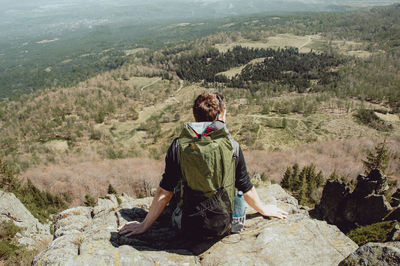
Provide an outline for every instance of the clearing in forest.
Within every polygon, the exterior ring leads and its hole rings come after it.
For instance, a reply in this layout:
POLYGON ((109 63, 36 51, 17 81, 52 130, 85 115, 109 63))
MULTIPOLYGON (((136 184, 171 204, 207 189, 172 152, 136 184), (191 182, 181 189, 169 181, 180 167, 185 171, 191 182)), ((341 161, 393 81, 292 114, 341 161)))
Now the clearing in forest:
POLYGON ((251 48, 273 48, 275 49, 280 48, 291 47, 295 47, 299 48, 300 52, 308 52, 312 49, 318 49, 312 47, 313 43, 319 44, 321 37, 320 35, 314 35, 298 36, 291 34, 279 34, 275 36, 268 37, 268 39, 263 41, 252 41, 244 39, 239 41, 226 44, 215 44, 216 48, 221 52, 225 52, 230 49, 236 46, 239 46, 251 48))
POLYGON ((292 34, 279 34, 274 36, 269 37, 265 40, 253 41, 247 39, 243 39, 236 42, 220 44, 216 44, 215 47, 221 52, 225 52, 234 47, 239 46, 250 48, 265 48, 263 49, 271 48, 275 49, 289 47, 297 47, 301 53, 307 53, 311 51, 323 51, 329 44, 341 54, 363 58, 368 57, 373 53, 366 51, 366 43, 357 42, 345 40, 336 40, 330 41, 324 38, 320 35, 310 35, 300 36, 292 34))
POLYGON ((236 75, 241 73, 242 69, 249 64, 253 64, 261 62, 265 59, 263 58, 258 58, 253 60, 252 60, 247 64, 237 67, 233 68, 223 72, 217 73, 217 75, 224 75, 228 78, 232 78, 236 75))

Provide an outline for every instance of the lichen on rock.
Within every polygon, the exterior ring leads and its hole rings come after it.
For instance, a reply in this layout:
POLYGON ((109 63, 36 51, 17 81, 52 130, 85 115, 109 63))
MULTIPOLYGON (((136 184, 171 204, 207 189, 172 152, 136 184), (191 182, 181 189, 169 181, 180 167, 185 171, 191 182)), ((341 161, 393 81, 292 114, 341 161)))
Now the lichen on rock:
POLYGON ((170 227, 170 214, 168 208, 145 234, 131 237, 119 236, 116 231, 120 225, 133 220, 142 221, 146 215, 153 198, 134 199, 124 195, 120 197, 121 201, 119 206, 113 194, 99 201, 98 205, 93 208, 89 207, 80 207, 64 211, 58 215, 55 225, 55 239, 48 248, 34 259, 33 265, 90 265, 95 264, 118 265, 204 265, 225 264, 234 265, 251 264, 274 265, 336 265, 358 247, 355 243, 348 238, 334 226, 328 224, 324 221, 314 220, 310 218, 307 212, 299 207, 296 199, 289 195, 278 185, 258 188, 258 192, 263 201, 267 203, 276 204, 290 213, 286 220, 268 219, 261 216, 249 207, 247 211, 247 219, 244 233, 227 236, 218 241, 197 243, 184 239, 170 227))

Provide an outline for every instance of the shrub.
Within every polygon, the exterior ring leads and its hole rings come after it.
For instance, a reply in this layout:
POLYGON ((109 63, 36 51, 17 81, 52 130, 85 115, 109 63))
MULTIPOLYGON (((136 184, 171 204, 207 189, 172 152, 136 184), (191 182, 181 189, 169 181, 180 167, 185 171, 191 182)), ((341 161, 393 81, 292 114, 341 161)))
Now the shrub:
POLYGON ((125 157, 122 149, 119 149, 115 147, 111 146, 110 146, 106 148, 105 153, 106 157, 109 159, 114 159, 123 158, 125 157))
POLYGON ((103 123, 105 119, 106 113, 102 110, 98 112, 94 115, 94 121, 99 124, 103 123))
MULTIPOLYGON (((26 258, 31 256, 31 254, 27 254, 26 250, 19 246, 14 244, 15 240, 14 237, 21 229, 17 226, 11 221, 4 221, 0 223, 0 265, 2 261, 7 265, 19 265, 24 264, 22 263, 28 259, 26 258), (20 257, 22 253, 22 258, 20 257)), ((30 259, 32 258, 27 258, 30 259)))
POLYGON ((355 115, 355 116, 361 123, 380 131, 386 131, 384 132, 390 131, 394 128, 392 125, 387 123, 383 120, 378 117, 373 110, 363 109, 359 109, 355 115))
POLYGON ((6 261, 11 257, 16 255, 15 252, 18 248, 18 246, 12 244, 7 241, 3 240, 0 240, 0 260, 2 260, 6 261))
POLYGON ((129 111, 131 115, 131 119, 133 120, 137 120, 139 118, 139 114, 135 109, 131 107, 129 110, 129 111))
POLYGON ((117 192, 114 187, 110 184, 109 184, 107 192, 109 194, 117 194, 117 192))
POLYGON ((21 231, 22 230, 11 221, 4 221, 0 223, 0 240, 12 240, 17 233, 21 231))
POLYGON ((13 173, 10 169, 7 164, 6 164, 0 160, 0 188, 12 193, 19 199, 32 214, 35 217, 41 222, 44 223, 49 219, 51 215, 55 214, 67 208, 67 204, 61 197, 53 195, 48 192, 41 191, 35 186, 32 183, 29 179, 23 184, 19 179, 15 177, 13 173))
MULTIPOLYGON (((346 235, 359 245, 365 244, 369 242, 383 242, 390 241, 390 235, 392 231, 398 222, 394 221, 386 221, 384 222, 380 222, 369 225, 359 227, 348 232, 346 235)), ((399 238, 395 240, 400 240, 399 238)))
POLYGON ((87 194, 85 196, 85 200, 84 202, 85 206, 93 207, 97 205, 97 200, 94 199, 91 195, 87 194))
POLYGON ((90 133, 90 139, 93 140, 100 140, 102 136, 102 132, 99 130, 98 130, 91 128, 90 133))

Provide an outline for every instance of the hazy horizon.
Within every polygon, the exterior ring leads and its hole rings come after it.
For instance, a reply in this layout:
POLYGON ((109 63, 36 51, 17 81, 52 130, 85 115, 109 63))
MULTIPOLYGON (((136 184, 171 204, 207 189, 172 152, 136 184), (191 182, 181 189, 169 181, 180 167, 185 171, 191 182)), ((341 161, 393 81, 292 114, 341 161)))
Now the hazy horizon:
POLYGON ((1 0, 0 21, 0 38, 5 40, 9 38, 43 36, 62 33, 64 31, 75 31, 81 29, 91 29, 98 26, 107 25, 134 25, 160 23, 171 21, 181 21, 199 19, 211 19, 259 13, 274 13, 304 11, 333 11, 339 8, 349 9, 355 6, 361 7, 370 5, 384 5, 399 2, 399 1, 354 1, 340 0, 336 1, 318 0, 250 0, 245 2, 238 0, 151 0, 147 1, 135 0, 101 0, 97 1, 91 0, 72 0, 67 2, 59 0, 39 0, 34 2, 25 0, 12 1, 8 0, 1 0))

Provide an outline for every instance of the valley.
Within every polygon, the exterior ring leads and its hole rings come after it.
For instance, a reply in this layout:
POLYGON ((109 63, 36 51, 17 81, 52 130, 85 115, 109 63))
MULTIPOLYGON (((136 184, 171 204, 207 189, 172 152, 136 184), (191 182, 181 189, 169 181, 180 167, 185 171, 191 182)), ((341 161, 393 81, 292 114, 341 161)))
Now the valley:
MULTIPOLYGON (((1 101, 0 116, 2 157, 21 178, 32 180, 39 188, 57 194, 66 193, 71 195, 74 204, 80 204, 86 194, 97 196, 102 195, 110 182, 120 192, 137 195, 146 187, 156 187, 163 170, 163 159, 171 141, 178 136, 184 122, 193 120, 190 108, 196 95, 204 91, 219 91, 228 98, 228 127, 232 135, 241 145, 248 159, 248 170, 253 175, 264 175, 275 182, 279 182, 286 167, 298 163, 305 165, 313 162, 326 178, 334 171, 348 179, 354 179, 362 170, 362 162, 367 151, 373 148, 374 144, 386 138, 394 155, 387 171, 396 179, 400 178, 399 148, 400 138, 398 61, 399 53, 393 33, 400 34, 386 25, 397 22, 398 5, 393 8, 328 14, 299 15, 240 17, 214 21, 209 23, 176 23, 161 27, 154 27, 154 39, 162 39, 159 34, 174 33, 166 41, 199 28, 198 34, 162 48, 137 46, 133 47, 123 46, 123 50, 103 47, 101 52, 78 53, 76 58, 67 57, 58 60, 60 69, 67 69, 69 65, 83 66, 76 59, 101 58, 100 63, 112 59, 111 68, 91 73, 75 68, 75 72, 84 79, 71 86, 55 86, 1 101), (230 66, 212 76, 202 70, 207 77, 195 80, 181 73, 183 58, 203 61, 219 70, 219 60, 236 49, 236 53, 248 53, 252 56, 240 63, 232 62, 230 66), (302 57, 294 67, 283 61, 288 67, 280 72, 281 77, 275 80, 251 79, 240 81, 241 77, 267 64, 290 55, 293 59, 302 57), (350 18, 364 24, 366 14, 376 17, 369 29, 356 30, 354 25, 347 25, 350 18), (362 109, 373 113, 367 122, 358 118, 362 109), (305 63, 320 60, 322 67, 316 70, 305 63), (377 35, 373 28, 386 27, 386 32, 377 35), (261 57, 257 53, 274 55, 261 57)), ((63 40, 56 38, 42 38, 36 42, 41 45, 54 45, 63 40)), ((48 66, 46 73, 56 73, 54 67, 48 66)), ((195 67, 191 75, 199 75, 195 67)))

